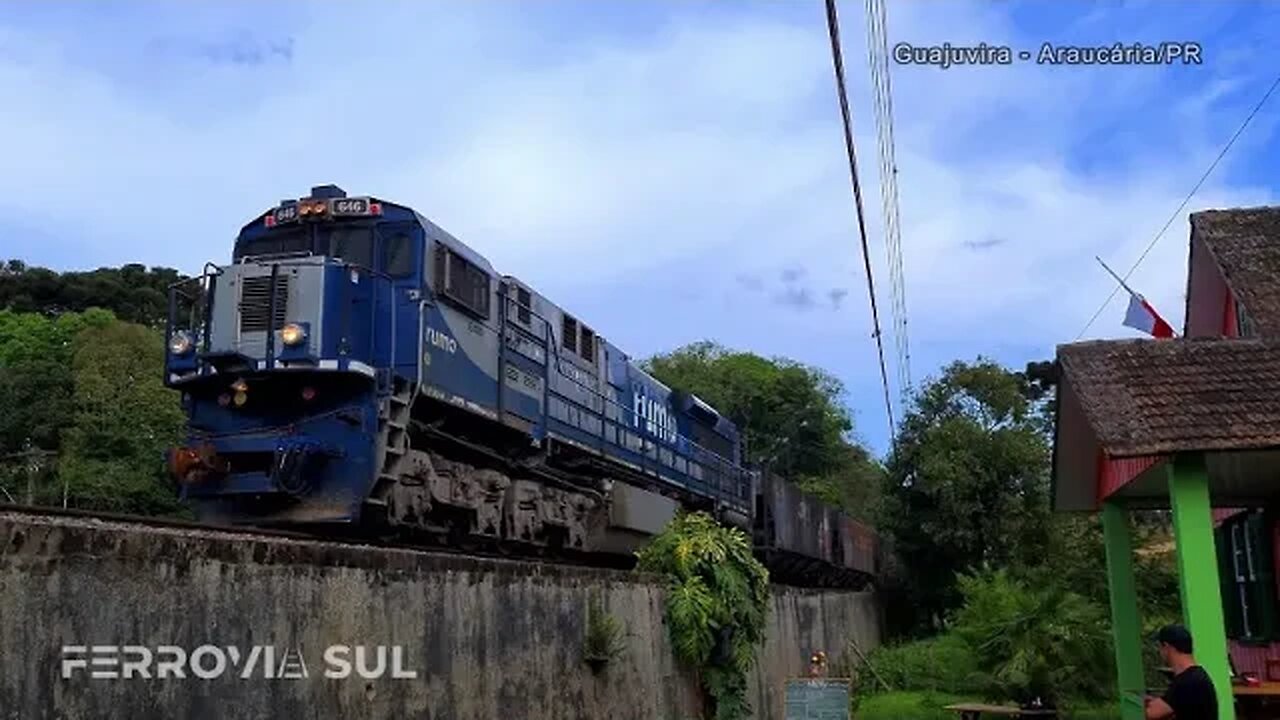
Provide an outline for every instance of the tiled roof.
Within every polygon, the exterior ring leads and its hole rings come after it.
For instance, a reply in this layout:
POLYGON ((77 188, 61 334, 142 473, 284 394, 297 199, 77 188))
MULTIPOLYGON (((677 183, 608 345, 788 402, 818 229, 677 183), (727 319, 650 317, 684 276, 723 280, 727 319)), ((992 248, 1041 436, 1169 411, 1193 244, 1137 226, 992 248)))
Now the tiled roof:
POLYGON ((1227 283, 1253 320, 1257 333, 1262 336, 1280 339, 1280 207, 1256 207, 1196 212, 1191 214, 1192 231, 1207 247, 1223 271, 1227 283))
POLYGON ((1280 448, 1280 342, 1257 340, 1179 339, 1169 340, 1095 341, 1059 346, 1057 355, 1063 371, 1062 383, 1070 383, 1102 448, 1113 457, 1155 455, 1178 451, 1280 448))

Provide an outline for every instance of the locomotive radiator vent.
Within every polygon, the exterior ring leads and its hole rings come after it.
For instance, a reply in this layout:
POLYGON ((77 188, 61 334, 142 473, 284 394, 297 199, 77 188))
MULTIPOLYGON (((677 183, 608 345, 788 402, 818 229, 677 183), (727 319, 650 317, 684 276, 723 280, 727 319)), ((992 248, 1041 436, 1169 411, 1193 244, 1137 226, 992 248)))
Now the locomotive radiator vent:
POLYGON ((267 332, 268 328, 277 329, 284 324, 287 313, 287 306, 289 283, 289 276, 282 274, 277 277, 275 285, 275 305, 273 318, 268 317, 271 311, 271 276, 250 277, 242 279, 241 294, 239 305, 239 328, 241 333, 267 332))

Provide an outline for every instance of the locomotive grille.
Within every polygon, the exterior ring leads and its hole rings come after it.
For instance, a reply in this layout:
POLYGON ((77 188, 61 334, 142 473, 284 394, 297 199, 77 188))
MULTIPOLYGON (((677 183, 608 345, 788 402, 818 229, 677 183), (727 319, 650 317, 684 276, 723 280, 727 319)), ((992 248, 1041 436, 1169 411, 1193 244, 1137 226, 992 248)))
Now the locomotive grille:
POLYGON ((241 333, 264 332, 268 330, 270 320, 270 329, 277 329, 283 326, 287 311, 289 276, 281 275, 276 278, 274 318, 268 318, 271 308, 271 276, 244 278, 242 282, 239 309, 239 328, 241 333))

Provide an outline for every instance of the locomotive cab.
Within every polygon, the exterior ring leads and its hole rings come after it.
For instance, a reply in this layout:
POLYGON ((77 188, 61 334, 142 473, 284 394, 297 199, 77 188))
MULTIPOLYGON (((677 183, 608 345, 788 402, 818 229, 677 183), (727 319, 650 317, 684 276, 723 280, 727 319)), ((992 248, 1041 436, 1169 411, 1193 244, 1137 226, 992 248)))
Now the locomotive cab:
POLYGON ((237 237, 230 265, 207 265, 204 274, 171 288, 165 384, 182 391, 189 427, 189 444, 170 453, 170 466, 183 492, 203 518, 243 518, 266 514, 285 522, 346 522, 354 520, 379 468, 380 399, 407 389, 417 378, 424 235, 412 211, 368 197, 350 197, 333 185, 313 188, 308 197, 284 201, 244 227, 237 237))

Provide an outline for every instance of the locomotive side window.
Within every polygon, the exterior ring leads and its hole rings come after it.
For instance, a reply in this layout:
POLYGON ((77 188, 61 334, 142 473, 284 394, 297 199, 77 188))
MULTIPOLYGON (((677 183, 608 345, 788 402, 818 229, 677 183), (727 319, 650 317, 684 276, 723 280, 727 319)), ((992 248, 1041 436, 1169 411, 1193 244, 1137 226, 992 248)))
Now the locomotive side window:
POLYGON ((435 259, 436 284, 442 294, 477 315, 487 319, 490 311, 490 276, 475 265, 459 255, 450 251, 442 245, 438 245, 435 259))
POLYGON ((576 320, 567 314, 562 314, 562 347, 573 352, 577 352, 578 324, 576 320))
POLYGON ((413 273, 413 249, 411 241, 407 235, 401 233, 383 239, 383 267, 385 272, 394 277, 404 277, 413 273))
POLYGON ((531 293, 526 288, 517 287, 517 318, 519 322, 527 324, 531 323, 531 293))
POLYGON ((335 227, 328 231, 328 256, 336 258, 340 258, 350 264, 368 268, 373 267, 373 234, 370 228, 335 227))

